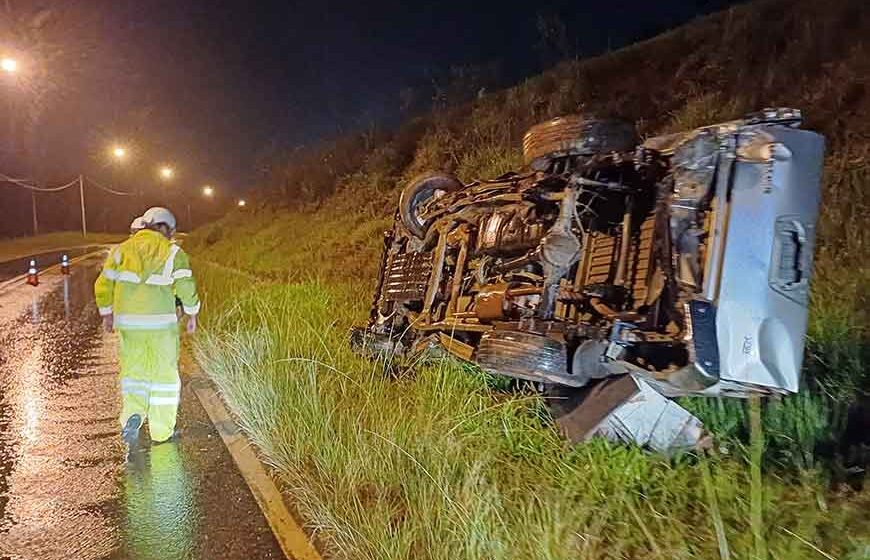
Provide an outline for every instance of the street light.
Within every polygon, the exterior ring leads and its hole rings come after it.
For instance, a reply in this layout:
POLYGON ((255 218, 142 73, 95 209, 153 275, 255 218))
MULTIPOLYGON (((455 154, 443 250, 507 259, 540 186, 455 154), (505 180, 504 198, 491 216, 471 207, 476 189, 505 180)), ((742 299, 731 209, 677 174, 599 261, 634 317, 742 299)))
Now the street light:
POLYGON ((246 201, 244 199, 240 199, 237 204, 238 207, 243 207, 246 205, 246 201))
MULTIPOLYGON (((9 147, 11 152, 15 152, 16 146, 16 125, 15 116, 16 110, 14 104, 13 96, 9 96, 9 147)), ((0 71, 10 75, 15 75, 18 71, 18 64, 17 60, 8 56, 0 57, 0 71)), ((33 229, 35 235, 39 234, 37 215, 36 191, 31 190, 33 229)), ((14 80, 17 78, 10 78, 14 80)))
POLYGON ((127 154, 127 150, 123 147, 117 146, 113 148, 112 153, 115 158, 119 160, 121 160, 125 158, 127 154))
POLYGON ((174 171, 171 167, 167 166, 162 166, 159 170, 160 177, 165 180, 171 179, 174 175, 174 171))
POLYGON ((3 57, 0 61, 0 69, 5 72, 11 74, 17 72, 18 68, 18 64, 17 60, 7 57, 3 57))
POLYGON ((208 197, 212 197, 214 194, 214 189, 211 185, 206 185, 202 188, 202 192, 204 196, 208 197))

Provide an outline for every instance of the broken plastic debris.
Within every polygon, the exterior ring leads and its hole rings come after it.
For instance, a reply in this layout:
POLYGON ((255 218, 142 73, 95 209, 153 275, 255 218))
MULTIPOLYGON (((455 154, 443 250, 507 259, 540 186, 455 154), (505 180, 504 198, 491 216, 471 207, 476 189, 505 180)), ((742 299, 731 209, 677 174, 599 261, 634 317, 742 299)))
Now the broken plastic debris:
POLYGON ((617 441, 624 441, 646 447, 665 454, 671 454, 678 451, 696 448, 703 446, 704 432, 701 422, 683 407, 659 393, 643 380, 634 378, 639 391, 610 413, 591 434, 617 441))

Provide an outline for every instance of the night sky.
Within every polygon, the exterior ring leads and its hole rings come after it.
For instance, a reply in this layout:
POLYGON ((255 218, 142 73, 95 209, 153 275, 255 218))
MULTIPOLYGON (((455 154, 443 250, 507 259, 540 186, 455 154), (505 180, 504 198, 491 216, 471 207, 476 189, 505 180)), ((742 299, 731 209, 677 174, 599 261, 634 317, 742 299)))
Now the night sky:
POLYGON ((610 0, 606 2, 560 1, 525 3, 445 0, 440 2, 320 0, 313 2, 190 0, 149 0, 33 2, 8 0, 16 14, 54 5, 53 20, 47 32, 55 43, 66 47, 64 64, 50 70, 60 84, 47 98, 38 129, 43 178, 56 181, 84 170, 108 180, 106 146, 116 140, 132 146, 132 159, 125 174, 141 178, 150 175, 158 161, 176 165, 179 181, 189 185, 213 184, 242 191, 255 183, 257 157, 269 151, 307 143, 376 122, 390 125, 402 118, 402 89, 413 92, 417 111, 427 106, 433 80, 442 80, 451 66, 492 65, 494 85, 509 85, 554 63, 560 56, 591 55, 644 38, 730 3, 726 0, 610 0), (566 33, 555 41, 542 41, 538 22, 562 22, 566 33))

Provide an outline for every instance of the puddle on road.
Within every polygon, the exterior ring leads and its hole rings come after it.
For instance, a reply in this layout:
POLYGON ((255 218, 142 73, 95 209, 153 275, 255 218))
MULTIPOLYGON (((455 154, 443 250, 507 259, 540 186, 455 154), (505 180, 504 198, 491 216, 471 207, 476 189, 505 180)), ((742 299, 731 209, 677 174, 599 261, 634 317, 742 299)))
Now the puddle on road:
POLYGON ((141 452, 132 459, 124 480, 126 519, 124 527, 127 556, 143 560, 148 559, 187 558, 194 549, 199 515, 194 485, 185 466, 177 443, 171 442, 152 446, 148 452, 141 452))
POLYGON ((103 344, 99 317, 93 302, 92 285, 97 269, 81 264, 65 282, 55 276, 31 291, 28 287, 0 295, 0 365, 0 559, 83 560, 206 558, 283 558, 281 551, 241 476, 235 470, 232 460, 189 388, 185 387, 181 405, 182 437, 176 442, 146 447, 134 462, 127 464, 117 421, 120 405, 114 344, 103 344))
POLYGON ((117 523, 111 514, 100 512, 93 506, 117 501, 118 455, 121 451, 117 438, 104 436, 116 430, 113 380, 94 367, 91 358, 99 342, 98 317, 89 304, 89 284, 94 277, 80 271, 47 296, 33 303, 23 315, 0 324, 0 536, 0 553, 11 557, 66 558, 106 558, 118 547, 117 523))
POLYGON ((176 442, 152 447, 136 464, 126 465, 117 422, 119 406, 114 355, 106 355, 101 344, 100 323, 91 292, 95 271, 80 268, 61 285, 14 320, 0 321, 0 557, 53 559, 154 558, 190 558, 200 519, 194 486, 176 442))

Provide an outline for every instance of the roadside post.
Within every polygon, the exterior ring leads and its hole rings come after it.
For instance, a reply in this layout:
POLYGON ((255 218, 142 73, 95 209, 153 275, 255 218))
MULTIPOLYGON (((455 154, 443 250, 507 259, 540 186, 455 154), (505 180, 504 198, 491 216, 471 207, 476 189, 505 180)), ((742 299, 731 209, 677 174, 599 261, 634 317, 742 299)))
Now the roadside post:
POLYGON ((80 175, 79 178, 80 201, 81 213, 81 222, 83 238, 87 236, 86 213, 85 208, 84 185, 83 175, 80 175))

